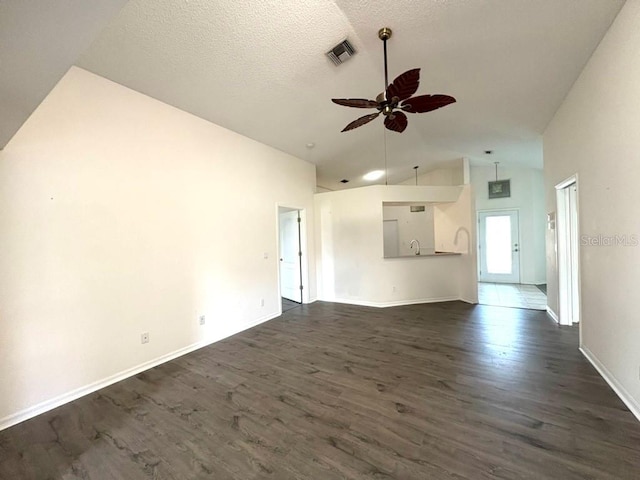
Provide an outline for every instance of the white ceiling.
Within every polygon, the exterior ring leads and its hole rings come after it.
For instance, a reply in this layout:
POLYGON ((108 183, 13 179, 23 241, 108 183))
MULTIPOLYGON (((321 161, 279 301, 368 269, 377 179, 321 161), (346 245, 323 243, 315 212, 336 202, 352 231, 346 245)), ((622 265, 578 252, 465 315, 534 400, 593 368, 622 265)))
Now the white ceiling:
POLYGON ((349 187, 362 185, 361 175, 374 168, 385 168, 385 139, 390 184, 412 177, 414 164, 423 170, 465 156, 477 163, 499 161, 505 164, 542 167, 541 134, 621 7, 624 0, 251 0, 130 0, 79 59, 77 65, 133 89, 318 165, 318 184, 331 188, 344 188, 339 179, 350 179, 349 187), (422 67, 421 83, 417 94, 444 93, 457 97, 458 103, 434 112, 409 116, 409 126, 403 134, 383 130, 381 118, 352 132, 340 133, 341 128, 367 111, 333 105, 330 98, 374 97, 383 90, 382 42, 376 37, 379 27, 388 26, 395 32, 388 44, 390 79, 411 68, 422 67), (346 37, 357 47, 357 55, 337 68, 323 54, 346 37), (490 160, 482 153, 489 148, 495 152, 490 160), (313 149, 305 148, 308 142, 316 143, 313 149))
POLYGON ((0 149, 4 147, 31 114, 107 23, 125 4, 127 0, 57 0, 53 1, 31 0, 0 0, 0 149))

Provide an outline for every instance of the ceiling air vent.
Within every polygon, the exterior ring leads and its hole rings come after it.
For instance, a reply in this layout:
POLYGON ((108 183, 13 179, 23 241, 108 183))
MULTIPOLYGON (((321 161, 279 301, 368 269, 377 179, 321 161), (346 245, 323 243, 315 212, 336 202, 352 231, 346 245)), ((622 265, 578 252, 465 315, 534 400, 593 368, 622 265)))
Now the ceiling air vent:
POLYGON ((332 61, 335 65, 339 65, 343 63, 354 55, 356 51, 349 41, 346 39, 334 47, 328 52, 326 54, 332 61))

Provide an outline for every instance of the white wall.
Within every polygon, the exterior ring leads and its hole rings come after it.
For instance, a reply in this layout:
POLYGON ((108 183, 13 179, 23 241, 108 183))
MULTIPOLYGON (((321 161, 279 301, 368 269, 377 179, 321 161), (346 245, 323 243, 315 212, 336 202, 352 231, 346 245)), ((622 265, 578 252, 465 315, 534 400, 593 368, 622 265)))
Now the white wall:
MULTIPOLYGON (((383 306, 458 299, 477 302, 475 270, 475 252, 467 250, 469 243, 458 233, 458 229, 466 229, 475 243, 475 232, 472 220, 473 209, 469 186, 460 187, 372 186, 315 195, 316 226, 319 275, 318 296, 323 300, 378 306, 383 306), (460 256, 383 258, 383 202, 440 202, 452 202, 459 207, 453 210, 450 222, 442 232, 450 238, 447 250, 464 253, 460 256)), ((436 223, 436 242, 438 239, 438 223, 436 223)))
POLYGON ((488 199, 488 181, 495 181, 495 166, 484 167, 474 166, 471 169, 471 182, 475 195, 476 211, 515 209, 519 211, 520 259, 520 269, 521 283, 532 284, 542 284, 546 282, 545 237, 546 222, 545 203, 545 192, 543 172, 537 169, 499 166, 498 171, 499 180, 510 179, 511 196, 507 198, 488 199))
POLYGON ((397 220, 398 224, 398 255, 410 255, 415 254, 415 249, 411 249, 410 242, 414 239, 418 240, 422 252, 427 253, 430 249, 432 254, 435 247, 434 220, 434 207, 426 204, 424 212, 411 212, 410 205, 406 205, 383 205, 383 220, 397 220))
POLYGON ((435 236, 435 246, 440 251, 459 252, 463 254, 460 263, 459 274, 460 278, 459 291, 460 299, 470 303, 478 303, 477 270, 477 252, 475 248, 477 231, 473 190, 472 185, 465 185, 462 189, 457 201, 452 203, 443 203, 435 205, 434 212, 435 236))
MULTIPOLYGON (((640 191, 637 186, 640 175, 640 62, 637 55, 640 50, 640 0, 628 0, 553 119, 544 135, 544 169, 547 211, 556 211, 555 185, 574 174, 578 174, 579 227, 581 236, 640 235, 640 191)), ((616 245, 608 246, 583 245, 580 252, 582 325, 581 340, 583 349, 640 419, 640 317, 638 313, 637 291, 640 284, 640 247, 616 245)), ((549 306, 558 313, 558 275, 554 251, 553 236, 549 235, 547 245, 549 306)))
MULTIPOLYGON (((307 252, 313 252, 313 194, 316 186, 314 166, 77 68, 72 68, 0 154, 0 428, 96 387, 178 353, 221 338, 277 315, 281 309, 278 295, 277 204, 308 209, 307 252), (141 346, 140 333, 149 331, 151 343, 141 346), (198 325, 198 315, 206 315, 206 326, 198 325)), ((310 295, 315 297, 315 264, 310 257, 310 295)))
MULTIPOLYGON (((419 169, 417 181, 417 185, 426 186, 452 186, 461 185, 469 183, 468 179, 469 161, 467 158, 461 158, 449 162, 444 166, 426 171, 419 169)), ((416 178, 412 177, 398 184, 403 185, 416 185, 416 178)))

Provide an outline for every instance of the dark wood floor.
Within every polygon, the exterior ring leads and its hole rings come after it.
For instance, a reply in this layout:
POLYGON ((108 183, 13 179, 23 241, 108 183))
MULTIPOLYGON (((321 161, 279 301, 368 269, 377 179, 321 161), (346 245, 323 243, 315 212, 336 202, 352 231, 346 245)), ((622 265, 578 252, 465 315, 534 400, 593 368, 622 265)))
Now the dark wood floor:
POLYGON ((301 303, 295 302, 290 300, 283 297, 282 299, 281 297, 282 308, 282 312, 284 313, 292 309, 297 308, 301 306, 301 303))
POLYGON ((379 309, 317 302, 291 310, 278 319, 124 381, 0 433, 0 478, 5 479, 278 479, 560 479, 640 479, 640 425, 577 350, 577 329, 556 327, 544 312, 462 304, 458 302, 379 309))

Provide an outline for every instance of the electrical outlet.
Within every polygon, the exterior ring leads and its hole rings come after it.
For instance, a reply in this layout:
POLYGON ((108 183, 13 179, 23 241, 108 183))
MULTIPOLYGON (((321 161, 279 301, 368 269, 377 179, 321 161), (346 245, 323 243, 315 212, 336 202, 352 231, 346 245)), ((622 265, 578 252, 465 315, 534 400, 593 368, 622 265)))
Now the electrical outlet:
POLYGON ((199 324, 201 325, 205 325, 206 321, 205 315, 201 315, 200 317, 199 315, 199 324))
POLYGON ((141 335, 141 343, 144 344, 149 343, 149 332, 143 332, 141 335))
POLYGON ((264 297, 263 300, 262 298, 260 302, 262 308, 263 306, 264 308, 265 302, 264 297))
POLYGON ((396 290, 396 286, 392 286, 392 292, 394 292, 395 294, 396 290))

